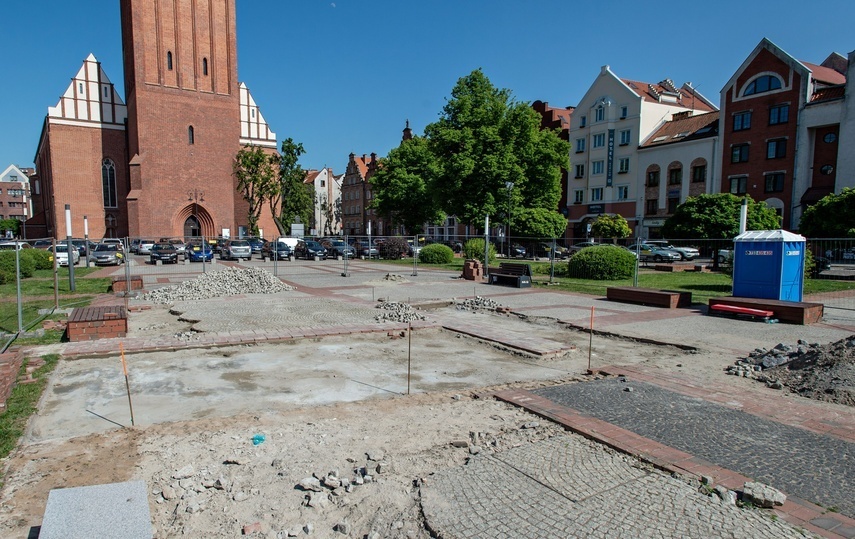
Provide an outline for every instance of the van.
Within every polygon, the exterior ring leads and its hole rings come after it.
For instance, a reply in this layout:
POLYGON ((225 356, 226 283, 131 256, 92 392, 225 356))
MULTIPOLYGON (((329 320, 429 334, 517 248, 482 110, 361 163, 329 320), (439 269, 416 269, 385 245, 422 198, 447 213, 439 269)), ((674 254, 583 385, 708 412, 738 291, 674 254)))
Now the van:
POLYGON ((291 250, 292 253, 295 249, 299 240, 298 238, 288 237, 281 237, 276 240, 278 242, 287 244, 291 250))

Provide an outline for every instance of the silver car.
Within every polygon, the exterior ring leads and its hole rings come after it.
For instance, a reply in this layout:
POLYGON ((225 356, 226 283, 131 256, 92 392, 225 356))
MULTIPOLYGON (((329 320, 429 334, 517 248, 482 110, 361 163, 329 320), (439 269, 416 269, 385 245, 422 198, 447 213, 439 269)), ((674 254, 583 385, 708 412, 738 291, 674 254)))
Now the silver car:
POLYGON ((251 244, 246 240, 231 240, 225 243, 220 253, 220 258, 223 260, 236 260, 240 259, 251 260, 252 256, 251 244))
POLYGON ((649 240, 644 243, 663 249, 673 250, 677 252, 681 255, 681 259, 691 261, 700 256, 699 249, 692 247, 680 247, 671 245, 667 240, 649 240))
POLYGON ((629 250, 637 254, 640 261, 668 262, 672 262, 681 260, 681 255, 676 251, 668 249, 663 249, 646 243, 644 244, 632 245, 628 247, 629 250))

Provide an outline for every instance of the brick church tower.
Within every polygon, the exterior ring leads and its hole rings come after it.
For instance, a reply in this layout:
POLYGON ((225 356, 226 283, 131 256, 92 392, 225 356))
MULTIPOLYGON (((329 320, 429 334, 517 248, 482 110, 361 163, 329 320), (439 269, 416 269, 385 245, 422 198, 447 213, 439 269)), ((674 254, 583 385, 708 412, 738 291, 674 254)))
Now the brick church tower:
MULTIPOLYGON (((248 234, 248 205, 237 192, 232 162, 243 145, 261 146, 269 154, 277 151, 276 135, 269 128, 246 85, 238 82, 235 10, 235 0, 120 0, 126 99, 122 101, 94 54, 87 58, 56 106, 49 108, 36 156, 37 174, 33 193, 34 217, 27 221, 28 237, 64 237, 64 204, 71 204, 75 216, 74 235, 81 236, 81 218, 88 215, 91 237, 147 237, 240 236, 248 234)), ((260 217, 259 226, 268 237, 278 234, 269 211, 260 217)))

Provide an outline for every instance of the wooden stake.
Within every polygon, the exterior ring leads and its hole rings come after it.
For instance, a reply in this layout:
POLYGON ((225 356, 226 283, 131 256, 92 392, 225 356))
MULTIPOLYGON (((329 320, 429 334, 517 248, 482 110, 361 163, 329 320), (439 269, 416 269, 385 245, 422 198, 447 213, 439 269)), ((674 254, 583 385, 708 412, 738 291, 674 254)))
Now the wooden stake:
POLYGON ((594 311, 595 309, 593 305, 591 308, 590 325, 589 348, 588 361, 588 374, 593 374, 591 368, 592 346, 593 333, 594 321, 594 311))
POLYGON ((123 368, 125 381, 129 404, 131 423, 134 427, 134 415, 132 405, 131 395, 129 385, 129 380, 126 361, 123 347, 123 343, 119 342, 119 347, 120 345, 121 360, 123 368))

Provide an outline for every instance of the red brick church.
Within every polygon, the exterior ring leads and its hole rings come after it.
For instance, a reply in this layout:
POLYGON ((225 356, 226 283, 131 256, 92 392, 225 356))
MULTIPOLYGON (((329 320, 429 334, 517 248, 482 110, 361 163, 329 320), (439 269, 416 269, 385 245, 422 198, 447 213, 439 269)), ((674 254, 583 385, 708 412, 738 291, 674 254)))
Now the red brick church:
MULTIPOLYGON (((247 205, 237 191, 232 166, 236 153, 247 143, 274 153, 278 143, 245 85, 238 82, 235 0, 120 0, 124 58, 125 100, 120 97, 95 56, 89 55, 58 102, 48 109, 35 158, 37 175, 32 179, 33 217, 26 222, 27 237, 66 237, 65 204, 71 207, 73 236, 82 237, 85 214, 90 237, 237 236, 247 233, 247 205)), ((271 215, 263 215, 259 225, 268 237, 277 234, 271 215)))

